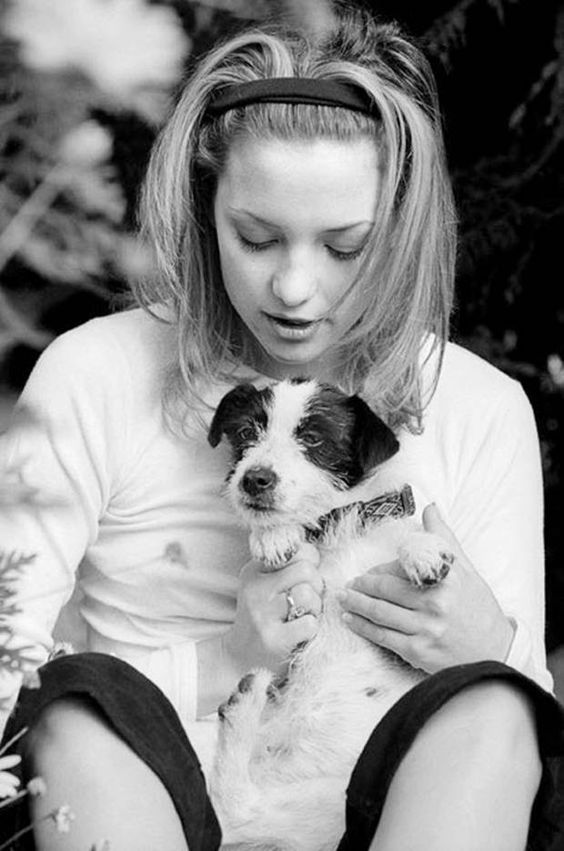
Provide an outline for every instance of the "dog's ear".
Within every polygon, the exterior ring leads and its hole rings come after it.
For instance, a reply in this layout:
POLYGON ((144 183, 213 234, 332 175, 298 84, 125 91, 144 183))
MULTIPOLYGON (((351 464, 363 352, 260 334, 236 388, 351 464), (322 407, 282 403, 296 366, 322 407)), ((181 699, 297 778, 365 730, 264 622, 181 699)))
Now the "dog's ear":
POLYGON ((213 448, 219 444, 231 421, 236 420, 242 411, 248 408, 250 400, 254 398, 259 392, 251 383, 245 383, 237 386, 226 394, 221 400, 216 410, 210 425, 208 433, 208 441, 213 448))
POLYGON ((353 412, 355 420, 353 435, 353 445, 358 464, 365 474, 395 455, 399 449, 399 443, 394 433, 384 421, 371 409, 367 403, 358 396, 349 396, 348 403, 349 409, 353 412))

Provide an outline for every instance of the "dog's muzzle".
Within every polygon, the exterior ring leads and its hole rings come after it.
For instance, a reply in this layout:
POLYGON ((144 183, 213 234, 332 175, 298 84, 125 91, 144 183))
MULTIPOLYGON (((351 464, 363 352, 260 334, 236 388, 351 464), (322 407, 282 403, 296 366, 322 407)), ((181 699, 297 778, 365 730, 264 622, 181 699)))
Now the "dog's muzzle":
POLYGON ((260 496, 271 492, 276 486, 278 482, 278 476, 272 468, 266 467, 251 467, 243 476, 240 483, 241 489, 247 494, 252 497, 260 496))
POLYGON ((243 474, 238 486, 244 497, 246 506, 258 511, 271 510, 274 506, 276 488, 280 479, 277 474, 272 468, 264 466, 258 466, 252 467, 243 474))

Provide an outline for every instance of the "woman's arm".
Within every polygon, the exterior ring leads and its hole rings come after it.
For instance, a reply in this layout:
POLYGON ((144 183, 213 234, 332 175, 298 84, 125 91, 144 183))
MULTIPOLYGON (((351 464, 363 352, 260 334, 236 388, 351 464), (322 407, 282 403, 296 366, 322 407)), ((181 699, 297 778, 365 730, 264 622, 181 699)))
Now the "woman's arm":
MULTIPOLYGON (((72 594, 76 569, 89 545, 97 538, 99 519, 110 493, 112 465, 123 452, 123 394, 117 396, 115 406, 107 404, 100 385, 112 385, 112 377, 100 376, 87 348, 77 344, 75 335, 64 335, 46 350, 33 371, 19 401, 11 427, 0 439, 0 480, 12 484, 12 500, 0 512, 0 539, 3 556, 24 557, 25 562, 10 580, 10 588, 15 591, 15 610, 9 617, 12 646, 29 647, 37 665, 44 663, 52 646, 51 633, 61 607, 72 594)), ((2 696, 9 697, 19 686, 19 680, 3 671, 2 696)))
POLYGON ((368 639, 397 653, 413 665, 431 673, 453 665, 489 659, 503 661, 507 658, 515 630, 489 587, 465 556, 452 532, 445 524, 436 506, 432 505, 425 509, 423 517, 425 528, 443 539, 455 557, 448 576, 436 586, 419 588, 406 579, 398 562, 388 565, 383 573, 381 566, 355 579, 341 597, 345 611, 343 616, 354 631, 368 639))
POLYGON ((530 406, 519 386, 507 383, 505 393, 485 422, 466 423, 475 450, 451 447, 454 497, 449 508, 449 526, 456 530, 457 541, 434 507, 424 515, 427 528, 449 539, 457 557, 448 577, 436 588, 420 590, 410 585, 399 575, 368 575, 359 578, 342 600, 353 629, 396 651, 413 664, 431 672, 450 665, 489 658, 508 662, 550 690, 552 681, 546 669, 544 645, 544 575, 542 533, 542 486, 538 440, 530 406))

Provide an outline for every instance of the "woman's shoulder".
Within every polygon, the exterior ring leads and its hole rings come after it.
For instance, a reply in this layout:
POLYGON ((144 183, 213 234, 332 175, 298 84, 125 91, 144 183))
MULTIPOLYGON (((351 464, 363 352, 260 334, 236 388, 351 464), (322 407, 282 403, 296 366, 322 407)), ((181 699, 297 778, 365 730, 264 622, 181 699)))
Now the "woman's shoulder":
POLYGON ((42 360, 54 365, 64 365, 65 369, 84 373, 92 369, 98 371, 107 367, 115 374, 125 367, 129 374, 145 376, 159 370, 168 363, 173 337, 170 326, 139 308, 135 308, 92 319, 58 336, 43 354, 42 360))
POLYGON ((453 342, 446 344, 437 387, 437 395, 447 397, 461 401, 466 400, 470 403, 474 402, 482 404, 492 401, 513 396, 521 392, 520 383, 486 360, 473 352, 453 342))
POLYGON ((159 321, 141 309, 133 309, 93 319, 59 335, 42 353, 26 383, 21 399, 23 404, 42 410, 60 410, 73 403, 77 410, 95 409, 104 412, 110 402, 113 410, 127 405, 131 408, 153 410, 159 402, 174 342, 171 326, 159 321))
POLYGON ((446 345, 436 388, 428 406, 426 414, 427 418, 438 417, 442 420, 455 420, 469 422, 480 422, 485 427, 493 421, 513 416, 528 416, 530 404, 520 383, 483 358, 455 343, 450 342, 446 345))

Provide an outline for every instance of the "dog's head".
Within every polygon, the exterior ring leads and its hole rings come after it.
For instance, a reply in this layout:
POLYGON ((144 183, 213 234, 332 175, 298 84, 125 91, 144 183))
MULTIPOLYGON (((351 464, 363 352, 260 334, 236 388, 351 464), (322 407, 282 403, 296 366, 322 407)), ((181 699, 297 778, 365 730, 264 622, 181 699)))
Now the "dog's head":
POLYGON ((306 379, 283 380, 260 391, 250 384, 240 384, 223 397, 210 425, 208 440, 214 448, 225 435, 232 448, 233 465, 228 477, 228 494, 235 507, 248 521, 267 526, 280 522, 310 523, 335 506, 335 493, 355 486, 378 466, 397 452, 399 444, 391 429, 357 396, 349 396, 333 386, 306 379))

